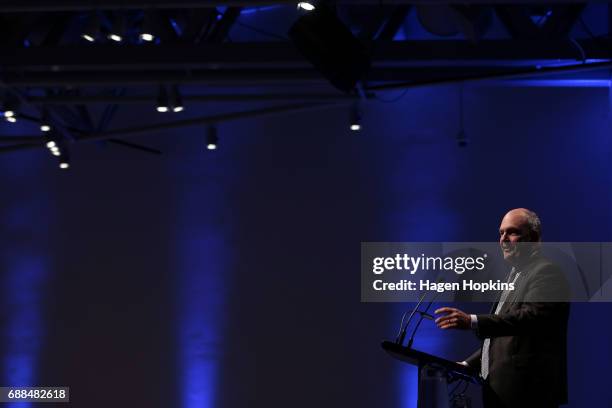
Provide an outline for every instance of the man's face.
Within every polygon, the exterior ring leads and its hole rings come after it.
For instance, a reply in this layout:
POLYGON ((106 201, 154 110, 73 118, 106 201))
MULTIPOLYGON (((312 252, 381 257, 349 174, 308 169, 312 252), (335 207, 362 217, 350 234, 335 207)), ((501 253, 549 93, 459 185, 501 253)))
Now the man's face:
POLYGON ((503 217, 499 230, 500 235, 499 240, 500 246, 503 252, 504 260, 512 264, 517 264, 523 254, 527 249, 525 246, 517 245, 518 242, 529 242, 529 237, 527 219, 523 212, 515 210, 512 210, 503 217))

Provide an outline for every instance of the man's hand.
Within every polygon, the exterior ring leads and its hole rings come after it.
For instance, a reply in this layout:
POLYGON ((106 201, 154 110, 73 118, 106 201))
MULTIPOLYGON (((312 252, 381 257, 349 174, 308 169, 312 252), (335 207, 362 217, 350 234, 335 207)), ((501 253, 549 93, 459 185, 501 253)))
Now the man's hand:
POLYGON ((435 320, 436 325, 441 329, 457 329, 466 330, 471 328, 471 320, 470 315, 465 313, 459 309, 448 307, 443 307, 436 310, 435 314, 447 313, 445 315, 440 317, 435 320))

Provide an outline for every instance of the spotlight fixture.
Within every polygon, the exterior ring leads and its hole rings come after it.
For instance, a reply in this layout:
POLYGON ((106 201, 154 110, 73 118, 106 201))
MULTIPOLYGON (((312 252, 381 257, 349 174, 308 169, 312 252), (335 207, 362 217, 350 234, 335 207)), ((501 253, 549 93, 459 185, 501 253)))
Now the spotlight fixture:
POLYGON ((143 19, 141 28, 141 32, 139 36, 140 40, 146 42, 153 42, 156 38, 155 34, 156 24, 156 15, 152 10, 144 11, 143 19))
POLYGON ((47 109, 44 109, 43 112, 40 125, 40 130, 43 132, 49 132, 51 129, 50 119, 49 114, 47 109))
POLYGON ((112 31, 108 34, 108 38, 113 41, 118 42, 122 42, 124 38, 126 30, 126 14, 117 12, 114 16, 112 26, 112 31))
POLYGON ((18 97, 11 93, 6 93, 5 100, 3 106, 3 110, 2 108, 4 118, 11 123, 15 123, 17 120, 17 116, 19 109, 20 105, 20 101, 18 97))
POLYGON ((141 40, 146 42, 150 42, 154 41, 155 38, 153 34, 147 33, 141 33, 139 36, 141 40))
POLYGON ((46 143, 46 147, 50 149, 57 149, 57 145, 55 141, 53 140, 51 140, 46 143))
POLYGON ((182 102, 182 98, 181 96, 177 85, 173 85, 171 89, 170 98, 170 106, 172 107, 172 111, 176 113, 180 112, 184 110, 184 106, 182 102))
POLYGON ((157 112, 164 113, 169 111, 169 103, 168 94, 165 86, 160 84, 159 88, 157 102, 157 106, 156 108, 157 112))
POLYGON ((213 125, 209 126, 207 130, 206 147, 209 150, 216 150, 218 146, 218 139, 216 126, 213 125))
MULTIPOLYGON (((63 149, 63 150, 59 156, 59 165, 60 169, 68 169, 70 166, 70 158, 69 154, 68 149, 63 149)), ((56 155, 58 154, 54 153, 52 154, 56 155)))
POLYGON ((81 38, 82 38, 89 42, 94 42, 98 39, 100 32, 100 18, 97 12, 93 12, 88 16, 82 33, 81 34, 81 38))
POLYGON ((313 10, 302 14, 292 26, 289 31, 289 36, 298 51, 335 87, 344 92, 349 92, 354 89, 358 81, 364 78, 370 67, 371 61, 367 50, 360 40, 356 38, 348 27, 341 21, 333 10, 323 4, 319 3, 313 10))
POLYGON ((351 131, 355 131, 356 132, 361 130, 361 116, 357 105, 355 104, 351 110, 350 121, 350 125, 349 127, 351 131))
POLYGON ((311 11, 315 9, 316 8, 313 2, 303 1, 297 3, 297 8, 300 9, 307 11, 311 11))

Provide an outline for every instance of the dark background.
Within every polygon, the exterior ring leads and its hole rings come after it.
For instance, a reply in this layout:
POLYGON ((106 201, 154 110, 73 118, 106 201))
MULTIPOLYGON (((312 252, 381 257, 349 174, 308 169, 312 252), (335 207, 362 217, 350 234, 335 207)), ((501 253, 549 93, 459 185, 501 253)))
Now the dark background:
MULTIPOLYGON (((528 207, 541 216, 545 241, 612 241, 610 110, 608 88, 511 87, 491 85, 464 88, 467 147, 459 148, 455 142, 459 120, 456 86, 411 90, 397 103, 368 102, 364 107, 363 132, 349 132, 347 108, 337 107, 220 124, 218 151, 204 150, 204 129, 196 126, 133 138, 165 151, 158 157, 97 143, 74 145, 71 170, 62 172, 44 149, 6 153, 0 158, 0 241, 1 316, 0 376, 2 385, 70 385, 72 407, 204 407, 291 406, 414 407, 416 403, 416 371, 389 358, 379 347, 380 340, 394 338, 402 311, 412 305, 360 303, 359 282, 360 241, 496 241, 500 219, 511 207, 528 207)), ((610 406, 612 391, 606 371, 612 362, 611 304, 573 304, 569 328, 569 407, 610 406)), ((414 346, 451 359, 463 359, 479 345, 472 333, 440 332, 426 321, 414 346)), ((153 115, 151 107, 122 109, 115 121, 118 127, 139 125, 141 117, 153 115)), ((188 105, 192 113, 207 113, 220 108, 188 105)), ((467 311, 485 310, 487 305, 465 305, 467 311)))

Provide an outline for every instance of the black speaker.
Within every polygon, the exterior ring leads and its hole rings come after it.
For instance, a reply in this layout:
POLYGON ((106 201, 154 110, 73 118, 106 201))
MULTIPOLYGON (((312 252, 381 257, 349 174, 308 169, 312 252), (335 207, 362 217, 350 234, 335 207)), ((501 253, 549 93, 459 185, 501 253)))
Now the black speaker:
POLYGON ((289 31, 289 36, 298 50, 335 87, 345 92, 353 90, 357 82, 364 78, 370 66, 370 58, 365 47, 338 18, 334 12, 326 6, 320 3, 315 9, 304 14, 293 24, 289 31))

